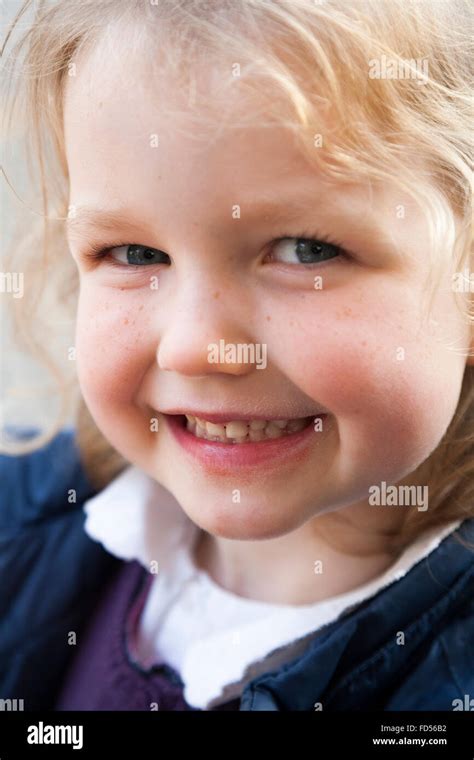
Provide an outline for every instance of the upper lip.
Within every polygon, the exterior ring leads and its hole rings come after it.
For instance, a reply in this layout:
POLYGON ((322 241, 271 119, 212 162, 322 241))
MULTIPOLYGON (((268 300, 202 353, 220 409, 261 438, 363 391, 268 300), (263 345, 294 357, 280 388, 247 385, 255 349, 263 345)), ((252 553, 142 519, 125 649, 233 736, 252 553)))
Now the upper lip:
POLYGON ((309 415, 292 415, 284 416, 278 413, 274 414, 271 413, 265 414, 250 412, 244 412, 230 411, 226 413, 216 413, 200 410, 183 409, 179 408, 180 409, 160 410, 161 413, 169 415, 184 415, 193 416, 210 422, 219 423, 223 423, 231 421, 244 420, 255 420, 259 419, 270 420, 284 420, 299 419, 325 413, 323 412, 315 412, 309 415))

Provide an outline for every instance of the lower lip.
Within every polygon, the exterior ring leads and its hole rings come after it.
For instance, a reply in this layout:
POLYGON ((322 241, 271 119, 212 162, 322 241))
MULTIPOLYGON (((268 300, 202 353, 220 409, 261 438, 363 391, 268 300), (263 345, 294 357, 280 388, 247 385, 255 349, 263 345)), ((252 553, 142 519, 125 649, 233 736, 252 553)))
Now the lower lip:
MULTIPOLYGON (((199 461, 201 465, 210 470, 227 473, 238 468, 251 469, 261 465, 271 465, 281 467, 282 462, 287 462, 291 460, 292 464, 308 455, 311 448, 311 443, 315 441, 314 422, 309 423, 307 427, 300 431, 284 435, 276 439, 269 439, 259 442, 240 443, 235 444, 212 441, 202 438, 198 438, 183 425, 183 418, 176 415, 163 415, 166 420, 173 435, 182 448, 189 454, 199 461)), ((323 420, 327 415, 318 415, 323 420)))

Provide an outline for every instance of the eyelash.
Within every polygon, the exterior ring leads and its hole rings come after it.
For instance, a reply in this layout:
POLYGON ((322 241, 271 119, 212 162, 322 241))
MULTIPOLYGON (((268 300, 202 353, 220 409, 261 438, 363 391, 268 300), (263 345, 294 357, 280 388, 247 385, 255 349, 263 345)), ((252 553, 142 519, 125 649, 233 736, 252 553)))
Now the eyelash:
MULTIPOLYGON (((286 240, 301 239, 323 243, 333 246, 338 250, 341 257, 350 258, 350 254, 341 243, 327 235, 319 234, 315 235, 312 231, 304 231, 300 233, 291 235, 284 235, 274 239, 271 243, 272 246, 279 242, 286 240)), ((133 245, 133 243, 121 241, 116 241, 105 246, 101 244, 91 244, 85 253, 86 259, 94 261, 102 260, 107 258, 111 251, 115 248, 133 245)), ((110 257, 108 263, 112 266, 116 266, 122 269, 143 269, 144 265, 123 264, 110 257)), ((317 263, 309 264, 300 263, 300 267, 308 267, 321 266, 317 263)), ((291 268, 298 265, 290 264, 291 268)), ((153 247, 144 245, 142 247, 153 247)))
MULTIPOLYGON (((86 258, 93 260, 100 260, 105 258, 109 254, 111 250, 118 247, 127 246, 131 245, 131 243, 122 241, 117 241, 104 246, 100 244, 91 244, 88 248, 85 253, 86 258)), ((113 258, 111 261, 114 262, 113 258)))

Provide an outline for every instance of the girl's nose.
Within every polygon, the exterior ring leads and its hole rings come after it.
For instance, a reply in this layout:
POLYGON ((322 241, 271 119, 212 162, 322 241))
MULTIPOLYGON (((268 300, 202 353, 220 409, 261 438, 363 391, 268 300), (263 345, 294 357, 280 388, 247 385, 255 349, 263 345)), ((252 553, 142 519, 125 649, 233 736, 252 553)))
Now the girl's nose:
POLYGON ((253 322, 244 304, 237 304, 235 299, 233 309, 225 296, 220 299, 200 297, 194 293, 190 301, 184 302, 180 298, 180 304, 166 314, 156 352, 156 357, 159 368, 189 376, 203 376, 208 374, 223 373, 233 375, 243 375, 255 369, 254 357, 259 355, 247 326, 253 322))

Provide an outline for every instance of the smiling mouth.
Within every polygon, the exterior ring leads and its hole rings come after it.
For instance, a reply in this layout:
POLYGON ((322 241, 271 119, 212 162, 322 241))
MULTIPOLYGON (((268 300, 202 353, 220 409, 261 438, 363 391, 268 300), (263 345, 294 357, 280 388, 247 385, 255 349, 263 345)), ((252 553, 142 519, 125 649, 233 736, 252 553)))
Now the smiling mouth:
MULTIPOLYGON (((236 444, 262 442, 290 436, 300 432, 311 425, 315 418, 315 416, 292 419, 265 420, 261 419, 251 420, 236 420, 218 424, 189 415, 176 415, 182 427, 197 438, 228 444, 236 444)), ((326 415, 316 415, 321 418, 326 415)))

